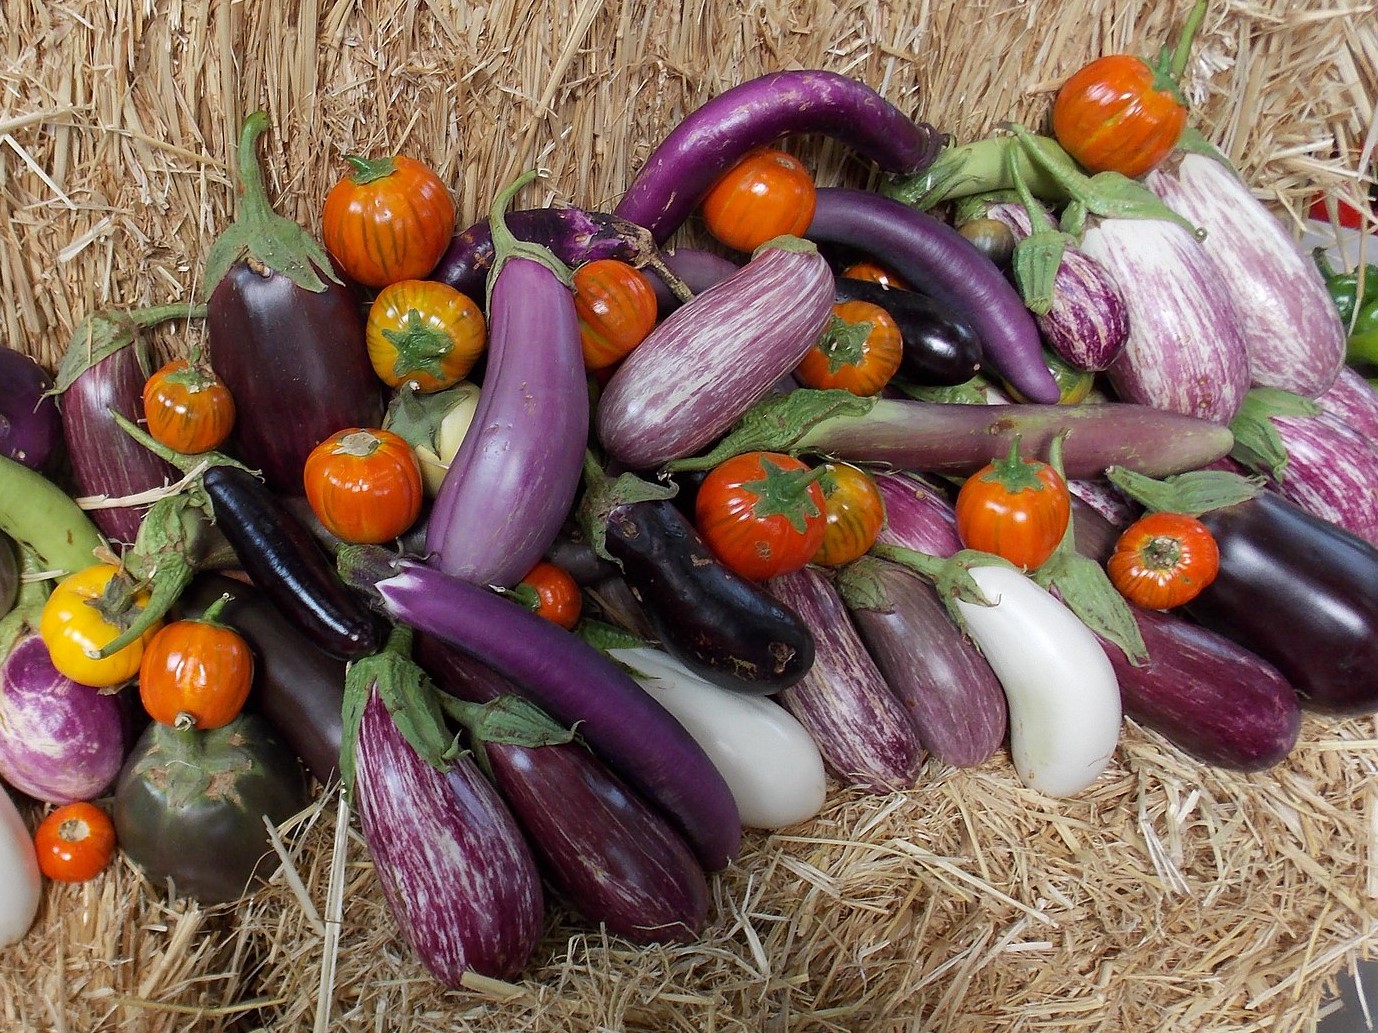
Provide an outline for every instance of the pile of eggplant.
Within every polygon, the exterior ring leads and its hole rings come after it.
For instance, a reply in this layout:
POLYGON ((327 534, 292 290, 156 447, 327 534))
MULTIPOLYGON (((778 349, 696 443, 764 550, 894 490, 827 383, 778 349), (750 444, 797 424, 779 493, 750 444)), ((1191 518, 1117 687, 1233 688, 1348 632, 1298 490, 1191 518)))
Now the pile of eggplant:
MULTIPOLYGON (((417 402, 405 387, 389 393, 370 367, 362 323, 371 291, 343 277, 317 243, 270 211, 253 147, 267 119, 251 116, 240 142, 241 213, 208 256, 208 301, 94 316, 80 328, 55 379, 18 352, 0 351, 0 769, 11 789, 46 805, 110 797, 127 853, 154 886, 216 902, 250 891, 276 867, 263 828, 307 805, 305 778, 345 786, 397 925, 435 979, 459 987, 466 973, 515 979, 540 947, 550 898, 633 943, 693 939, 710 919, 709 877, 735 861, 744 828, 779 829, 814 817, 836 783, 879 794, 914 788, 932 763, 972 768, 1007 753, 1022 784, 1055 797, 1080 794, 1113 763, 1125 715, 1207 764, 1253 772, 1281 763, 1296 743, 1304 708, 1339 716, 1378 712, 1378 398, 1344 362, 1344 328, 1317 269, 1233 172, 1208 154, 1179 152, 1141 181, 1133 208, 1109 206, 1054 142, 1019 129, 959 147, 847 76, 811 70, 774 73, 727 90, 692 113, 656 148, 613 212, 510 207, 529 176, 494 198, 490 217, 456 234, 430 275, 481 302, 489 331, 477 389, 430 408, 412 446, 439 465, 434 496, 409 532, 389 545, 342 543, 303 504, 303 465, 314 447, 341 428, 379 428, 417 402), (952 505, 957 484, 1014 445, 1059 464, 1078 498, 1061 562, 1101 564, 1122 526, 1204 470, 1247 488, 1198 510, 1220 543, 1220 575, 1184 612, 1121 608, 1121 635, 1085 618, 1072 583, 964 551, 952 505), (143 622, 196 615, 228 596, 217 618, 246 637, 257 659, 253 698, 234 735, 191 740, 147 724, 132 684, 98 693, 56 674, 33 623, 35 592, 98 558, 114 556, 150 591, 143 622), (813 565, 758 582, 719 560, 694 525, 693 498, 703 470, 755 448, 866 468, 884 500, 885 524, 870 552, 838 568, 813 565), (719 176, 753 148, 806 134, 827 134, 885 173, 885 190, 823 186, 804 234, 748 255, 687 245, 698 203, 719 176), (141 330, 169 319, 206 320, 210 364, 236 397, 236 430, 214 462, 151 448, 139 429, 150 356, 141 330), (871 398, 800 388, 791 375, 822 332, 834 301, 865 296, 891 309, 904 334, 904 362, 894 386, 871 398), (611 256, 653 271, 660 305, 656 329, 612 371, 592 377, 584 363, 568 268, 611 256), (513 591, 543 557, 573 573, 585 596, 585 619, 571 632, 532 612, 513 591), (840 274, 859 255, 881 263, 914 289, 890 291, 840 274), (1039 278, 1018 257, 1053 234, 1058 261, 1039 278), (243 792, 210 799, 208 772, 232 771, 243 792), (168 772, 188 769, 205 777, 173 793, 168 772), (1084 400, 1072 401, 1054 369, 1081 379, 1084 400), (264 226, 286 246, 256 251, 264 226)), ((6 798, 0 858, 0 941, 22 937, 40 897, 27 831, 6 798)))

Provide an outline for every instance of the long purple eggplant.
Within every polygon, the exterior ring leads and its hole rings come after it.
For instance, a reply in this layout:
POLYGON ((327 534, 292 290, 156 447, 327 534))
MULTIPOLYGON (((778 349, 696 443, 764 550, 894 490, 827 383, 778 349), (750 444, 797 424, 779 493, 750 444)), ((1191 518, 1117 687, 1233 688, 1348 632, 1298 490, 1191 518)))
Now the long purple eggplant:
MULTIPOLYGON (((113 411, 138 424, 143 418, 142 388, 153 369, 152 353, 138 331, 169 319, 197 314, 188 304, 173 304, 123 313, 107 312, 90 317, 77 329, 60 365, 56 381, 64 435, 76 490, 82 495, 121 498, 157 488, 178 479, 173 467, 122 432, 111 415, 113 411)), ((111 541, 132 544, 149 504, 90 509, 91 519, 111 541)))
POLYGON ((631 469, 653 469, 667 461, 689 455, 712 442, 799 363, 825 327, 832 310, 833 277, 826 262, 813 245, 793 237, 780 237, 763 245, 740 271, 694 298, 663 320, 619 366, 599 399, 596 421, 598 438, 610 455, 631 469))
MULTIPOLYGON (((693 294, 698 294, 732 276, 740 267, 739 263, 713 252, 697 248, 687 247, 665 252, 663 256, 665 267, 693 294)), ((663 318, 683 303, 683 299, 677 297, 670 283, 660 275, 652 275, 650 279, 656 294, 659 316, 663 318)))
POLYGON ((499 248, 488 303, 488 365, 472 425, 443 479, 427 522, 426 547, 436 568, 476 584, 512 587, 521 581, 555 539, 570 510, 579 484, 589 425, 589 405, 577 315, 571 293, 548 250, 519 245, 502 223, 505 205, 535 174, 530 172, 495 199, 491 229, 499 248))
POLYGON ((880 258, 904 280, 950 307, 979 336, 987 362, 1008 382, 1033 403, 1055 403, 1060 392, 1043 359, 1042 342, 1037 325, 1018 293, 995 264, 955 229, 932 216, 880 194, 851 188, 819 188, 814 218, 806 234, 810 239, 851 247, 880 258))
POLYGON ((797 612, 812 631, 818 646, 814 665, 799 682, 781 691, 776 698, 809 732, 830 769, 846 783, 879 794, 912 787, 926 757, 916 727, 868 653, 840 597, 824 575, 814 567, 806 567, 797 572, 769 580, 767 590, 797 612))
POLYGON ((884 677, 904 705, 919 732, 919 739, 933 757, 959 768, 983 763, 1002 745, 1008 726, 1008 708, 1005 692, 989 663, 949 617, 935 589, 906 568, 880 559, 865 557, 845 567, 838 586, 861 636, 884 677))
POLYGON ((43 471, 63 441, 63 428, 57 405, 49 393, 54 386, 53 378, 33 357, 7 346, 0 345, 0 455, 5 455, 36 470, 43 471))
POLYGON ((543 924, 544 904, 538 871, 514 818, 470 757, 460 756, 444 774, 424 761, 401 734, 375 688, 362 712, 355 751, 354 801, 385 900, 409 944, 430 973, 447 988, 459 989, 466 971, 498 979, 514 979, 526 967, 538 943, 543 924))
MULTIPOLYGON (((587 920, 636 943, 690 939, 702 929, 707 915, 708 889, 702 868, 677 832, 582 745, 570 741, 531 746, 491 739, 473 741, 472 746, 528 837, 528 842, 550 884, 587 920)), ((487 704, 515 691, 507 681, 490 668, 430 635, 421 635, 414 642, 414 656, 442 690, 472 704, 487 704)))
POLYGON ((1232 297, 1240 320, 1252 383, 1315 397, 1331 385, 1344 363, 1346 333, 1319 269, 1288 231, 1228 166, 1212 157, 1193 152, 1177 152, 1143 180, 1170 208, 1207 230, 1202 246, 1213 260, 1220 285, 1232 297))
POLYGON ((269 122, 261 110, 246 117, 239 142, 238 171, 240 190, 236 222, 215 241, 207 258, 209 358, 213 369, 235 397, 237 422, 226 450, 258 470, 272 489, 286 495, 303 495, 302 471, 308 454, 324 439, 344 428, 380 426, 383 413, 381 385, 368 359, 361 308, 351 289, 339 280, 324 249, 298 226, 273 213, 254 148, 269 122))
POLYGON ((752 149, 791 134, 823 133, 841 141, 890 172, 915 173, 931 164, 946 139, 925 123, 915 122, 861 81, 823 70, 794 70, 769 73, 726 90, 688 114, 656 147, 616 208, 615 214, 649 229, 657 241, 665 242, 691 213, 717 177, 752 149))
POLYGON ((351 583, 371 586, 385 610, 397 620, 442 639, 499 671, 563 726, 576 728, 590 748, 634 789, 673 820, 707 870, 720 870, 737 854, 742 827, 730 789, 694 739, 622 669, 589 644, 516 603, 429 566, 372 548, 342 549, 341 566, 351 583))
POLYGON ((873 479, 880 491, 885 508, 886 522, 877 536, 877 542, 909 549, 940 557, 950 557, 963 547, 956 530, 955 512, 952 502, 936 487, 921 477, 900 471, 872 471, 873 479))

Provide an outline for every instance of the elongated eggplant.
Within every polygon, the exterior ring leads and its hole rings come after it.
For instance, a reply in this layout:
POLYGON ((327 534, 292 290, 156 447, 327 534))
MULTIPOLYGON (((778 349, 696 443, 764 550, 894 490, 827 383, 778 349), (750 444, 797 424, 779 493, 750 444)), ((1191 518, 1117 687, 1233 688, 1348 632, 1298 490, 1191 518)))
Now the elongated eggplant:
POLYGON ((511 587, 519 583, 553 542, 569 512, 578 488, 589 423, 589 403, 576 309, 559 262, 543 250, 520 249, 502 221, 506 204, 535 174, 521 177, 495 199, 492 232, 499 245, 489 301, 488 367, 472 424, 444 477, 428 519, 426 545, 437 568, 477 584, 511 587))
POLYGON ((983 356, 981 340, 967 322, 955 316, 951 310, 921 292, 888 288, 872 281, 840 277, 836 281, 834 296, 837 302, 853 300, 866 301, 884 308, 897 322, 903 341, 903 355, 899 372, 906 378, 919 385, 943 386, 964 383, 981 371, 983 356))
POLYGON ((741 828, 731 792, 699 746, 678 723, 623 671, 595 648, 515 602, 416 561, 391 556, 380 550, 357 547, 341 551, 341 568, 351 584, 370 586, 388 614, 422 632, 429 632, 498 670, 563 726, 576 727, 589 747, 649 802, 673 819, 707 870, 722 869, 740 846, 741 828))
POLYGON ((255 152, 256 142, 269 123, 261 110, 246 117, 239 142, 238 173, 240 189, 237 221, 216 240, 207 259, 209 357, 213 369, 235 397, 237 419, 228 449, 258 471, 275 491, 296 496, 303 493, 302 472, 306 457, 316 445, 340 429, 380 427, 383 412, 381 386, 368 359, 360 303, 334 272, 327 252, 301 228, 272 212, 255 152))
POLYGON ((6 887, 6 893, 0 906, 0 948, 9 947, 22 939, 33 924, 43 895, 44 882, 38 864, 32 836, 6 788, 0 784, 0 876, 6 887))
POLYGON ((951 556, 963 547, 956 531, 955 511, 951 500, 938 488, 920 476, 900 471, 877 471, 872 472, 873 479, 880 490, 886 513, 886 523, 877 536, 877 542, 897 546, 940 557, 951 556))
POLYGON ((1144 178, 1144 183, 1176 211, 1207 230, 1202 246, 1213 261, 1218 282, 1233 300, 1240 324, 1252 383, 1316 397, 1332 384, 1345 360, 1345 330, 1318 267, 1236 173, 1214 157, 1180 150, 1144 178))
POLYGON ((1378 445, 1378 393, 1363 375, 1353 368, 1345 365, 1341 370, 1330 387, 1315 399, 1323 411, 1333 416, 1362 435, 1368 442, 1378 445))
POLYGON ((1174 222, 1152 219, 1101 219, 1088 228, 1081 243, 1084 251, 1107 269, 1123 291, 1129 311, 1130 331, 1123 350, 1108 369, 1108 379, 1121 400, 1226 424, 1238 413, 1251 380, 1244 329, 1234 298, 1223 285, 1215 262, 1187 230, 1174 222))
POLYGON ((292 623, 315 647, 334 657, 347 660, 374 653, 382 643, 381 625, 363 595, 345 585, 310 531, 296 518, 282 500, 252 474, 235 466, 211 466, 201 479, 211 502, 217 526, 233 549, 244 570, 283 617, 292 623))
POLYGON ((769 580, 766 589, 799 614, 817 642, 815 663, 799 682, 780 691, 776 699, 808 729, 830 769, 845 783, 879 794, 912 787, 926 756, 915 726, 862 642, 843 602, 824 574, 812 566, 796 572, 769 580))
POLYGON ((459 988, 467 971, 498 979, 513 979, 526 967, 540 937, 545 907, 536 865, 510 811, 470 757, 461 755, 449 770, 441 773, 421 758, 401 734, 375 688, 363 709, 355 752, 354 796, 365 838, 390 911, 425 968, 446 987, 459 988))
POLYGON ((0 345, 0 454, 16 460, 36 470, 44 470, 63 441, 63 430, 60 414, 54 400, 48 393, 54 386, 53 378, 34 358, 7 346, 0 345))
POLYGON ((1378 546, 1378 460, 1378 449, 1357 431, 1329 414, 1322 413, 1314 416, 1276 416, 1271 420, 1286 452, 1286 462, 1276 473, 1275 486, 1279 493, 1313 514, 1339 526, 1378 546))
POLYGON ((1268 490, 1249 499, 1199 516, 1216 538, 1221 564, 1215 581, 1186 606, 1188 616, 1273 665, 1299 694, 1303 707, 1327 713, 1357 715, 1378 711, 1378 592, 1378 548, 1268 490))
POLYGON ((643 609, 664 648, 701 677, 721 687, 769 695, 798 681, 810 670, 815 658, 815 639, 799 615, 760 586, 735 573, 717 559, 682 512, 671 501, 661 499, 616 506, 607 519, 606 547, 610 556, 621 564, 623 577, 643 609))
POLYGON ((341 711, 346 664, 320 650, 290 621, 286 621, 260 590, 237 579, 217 574, 202 574, 179 597, 176 614, 181 617, 197 617, 225 594, 231 597, 219 612, 218 621, 242 634, 255 654, 254 681, 248 707, 264 716, 320 785, 329 785, 338 773, 342 734, 341 711))
POLYGON ((783 236, 760 247, 749 263, 733 276, 692 299, 660 323, 622 363, 607 384, 597 407, 597 437, 608 453, 631 469, 652 469, 669 460, 689 455, 713 441, 803 358, 825 326, 831 312, 833 276, 813 244, 783 236))
POLYGON ((909 570, 880 559, 864 557, 848 565, 839 581, 839 589, 871 656, 919 731, 919 740, 933 757, 959 768, 980 765, 999 749, 1007 731, 1008 707, 1002 685, 990 665, 949 618, 934 588, 909 570))
MULTIPOLYGON (((693 294, 698 294, 732 276, 740 267, 739 263, 713 252, 691 247, 684 247, 663 253, 664 266, 693 294)), ((656 293, 659 315, 662 319, 686 300, 676 296, 670 284, 661 275, 654 275, 649 278, 656 293)))
MULTIPOLYGON (((684 841, 663 816, 650 807, 580 743, 560 741, 534 747, 495 739, 470 741, 523 830, 543 872, 559 894, 587 920, 636 943, 690 939, 700 931, 707 917, 708 889, 702 869, 684 841)), ((516 690, 492 669, 430 635, 420 635, 414 643, 414 656, 442 690, 473 704, 488 704, 516 690)))
POLYGON ((882 260, 909 284, 940 301, 974 330, 981 342, 985 361, 1029 400, 1039 403, 1057 402, 1060 392, 1043 360, 1042 341, 1031 313, 998 267, 951 226, 895 200, 864 190, 838 187, 818 189, 815 215, 806 235, 813 240, 857 248, 882 260))
POLYGON ((657 241, 666 241, 695 208, 715 179, 753 147, 768 144, 787 134, 824 133, 852 147, 890 172, 916 172, 934 161, 945 139, 929 125, 913 121, 859 80, 821 70, 792 70, 770 73, 732 87, 692 111, 656 147, 615 210, 615 214, 650 230, 657 241))

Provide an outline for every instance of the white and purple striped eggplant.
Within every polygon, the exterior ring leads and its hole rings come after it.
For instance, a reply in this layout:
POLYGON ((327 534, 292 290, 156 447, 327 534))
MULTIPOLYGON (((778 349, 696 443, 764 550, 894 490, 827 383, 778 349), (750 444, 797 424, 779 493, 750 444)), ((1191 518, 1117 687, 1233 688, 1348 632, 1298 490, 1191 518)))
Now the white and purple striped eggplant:
POLYGON ((362 711, 355 750, 354 796, 364 834, 388 907, 422 964, 445 987, 458 988, 466 971, 500 979, 513 979, 526 967, 539 941, 544 917, 544 903, 538 870, 513 816, 471 758, 463 755, 443 774, 423 760, 400 733, 375 687, 362 711))
POLYGON ((1219 284, 1233 297, 1240 319, 1253 383, 1315 397, 1331 385, 1344 361, 1346 333, 1317 266, 1287 232, 1285 227, 1228 167, 1212 157, 1196 153, 1179 153, 1145 177, 1144 183, 1171 208, 1207 231, 1203 246, 1216 265, 1219 284))
POLYGON ((597 434, 606 452, 629 468, 643 470, 692 454, 712 442, 802 360, 828 322, 833 302, 833 274, 813 244, 793 237, 781 237, 762 245, 740 271, 695 297, 671 314, 629 355, 608 382, 597 407, 597 434))
POLYGON ((1329 521, 1378 546, 1378 450, 1359 433, 1332 416, 1323 413, 1315 416, 1272 416, 1271 420, 1287 453, 1287 461, 1272 484, 1281 495, 1314 515, 1329 521))
POLYGON ((797 612, 814 634, 816 645, 814 664, 801 680, 781 691, 776 698, 809 731, 830 769, 845 783, 877 794, 913 787, 925 754, 916 728, 864 645, 842 600, 824 573, 811 566, 767 581, 766 590, 797 612))
POLYGON ((1344 366, 1330 387, 1315 399, 1323 411, 1359 433, 1371 444, 1378 448, 1378 394, 1364 376, 1352 367, 1344 366))
MULTIPOLYGON (((1034 318, 1045 343, 1053 352, 1075 368, 1087 371, 1105 371, 1123 349, 1129 336, 1129 309, 1119 284, 1106 268, 1077 247, 1069 245, 1064 249, 1053 283, 1050 309, 1044 314, 1035 313, 1034 318)), ((1009 228, 1018 240, 1028 237, 1032 229, 1029 215, 1022 205, 1008 202, 989 206, 986 214, 1009 228)))
POLYGON ((1125 348, 1107 370, 1111 385, 1122 400, 1220 423, 1228 423, 1240 408, 1251 381, 1244 332, 1233 296, 1224 286, 1214 261, 1186 228, 1167 220, 1110 218, 1091 224, 1082 240, 1083 250, 1106 268, 1122 289, 1129 309, 1130 329, 1125 348))

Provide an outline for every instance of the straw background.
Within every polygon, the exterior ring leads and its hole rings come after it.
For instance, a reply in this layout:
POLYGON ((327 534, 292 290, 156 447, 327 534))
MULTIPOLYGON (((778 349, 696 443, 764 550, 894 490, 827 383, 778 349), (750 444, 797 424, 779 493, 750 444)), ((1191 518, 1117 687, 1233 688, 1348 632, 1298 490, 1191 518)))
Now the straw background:
MULTIPOLYGON (((1267 1030, 1308 1029, 1334 974, 1378 943, 1378 740, 1371 720, 1308 720, 1293 758, 1268 773, 1241 777, 1197 765, 1154 736, 1129 727, 1112 769, 1077 800, 1053 801, 1022 789, 1003 754, 972 772, 929 766, 912 792, 873 798, 835 788, 826 812, 805 827, 749 837, 740 861, 716 881, 711 927, 696 945, 636 951, 553 913, 546 941, 522 983, 446 993, 429 979, 392 928, 363 846, 329 794, 282 831, 285 865, 269 888, 235 910, 164 901, 124 862, 87 886, 49 888, 35 931, 0 957, 0 1029, 65 1031, 468 1030, 800 1031, 1267 1030)), ((278 211, 318 230, 320 205, 346 153, 407 152, 432 163, 453 187, 464 226, 486 211, 495 189, 529 166, 550 171, 523 199, 610 208, 663 132, 694 106, 739 81, 778 67, 823 67, 864 79, 894 103, 965 141, 1012 119, 1042 128, 1056 85, 1089 57, 1118 50, 1150 54, 1174 33, 1189 4, 1046 0, 756 0, 463 2, 211 0, 6 0, 0 7, 0 335, 54 367, 80 318, 96 311, 199 296, 205 250, 233 211, 231 164, 241 117, 261 106, 273 125, 259 147, 278 211)), ((1285 219, 1294 220, 1314 188, 1357 193, 1374 154, 1378 5, 1350 0, 1214 0, 1188 73, 1196 121, 1285 219)), ((792 140, 825 182, 869 183, 870 170, 835 145, 792 140)), ((163 353, 184 352, 201 328, 174 324, 155 338, 163 353)))

